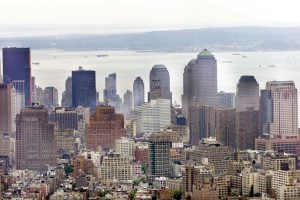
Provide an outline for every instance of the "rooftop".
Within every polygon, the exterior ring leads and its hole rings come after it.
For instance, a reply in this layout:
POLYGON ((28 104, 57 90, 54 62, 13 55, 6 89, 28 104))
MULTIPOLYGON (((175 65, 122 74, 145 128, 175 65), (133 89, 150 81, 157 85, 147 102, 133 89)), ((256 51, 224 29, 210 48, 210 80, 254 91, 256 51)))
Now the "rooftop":
POLYGON ((203 50, 203 51, 199 53, 197 57, 198 59, 201 58, 214 58, 214 56, 206 49, 203 50))
POLYGON ((161 64, 156 64, 158 65, 155 65, 151 68, 154 69, 166 69, 166 66, 161 64))

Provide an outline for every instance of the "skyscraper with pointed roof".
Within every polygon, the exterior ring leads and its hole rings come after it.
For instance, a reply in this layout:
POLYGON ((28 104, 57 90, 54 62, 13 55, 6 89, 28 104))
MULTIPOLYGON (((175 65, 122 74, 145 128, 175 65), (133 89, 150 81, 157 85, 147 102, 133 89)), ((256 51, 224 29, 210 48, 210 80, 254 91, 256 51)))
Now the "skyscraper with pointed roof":
POLYGON ((206 105, 215 106, 218 104, 217 91, 217 62, 214 56, 206 49, 199 53, 196 59, 192 59, 186 66, 184 70, 183 79, 183 87, 182 104, 183 114, 188 117, 188 110, 189 106, 194 105, 206 105))

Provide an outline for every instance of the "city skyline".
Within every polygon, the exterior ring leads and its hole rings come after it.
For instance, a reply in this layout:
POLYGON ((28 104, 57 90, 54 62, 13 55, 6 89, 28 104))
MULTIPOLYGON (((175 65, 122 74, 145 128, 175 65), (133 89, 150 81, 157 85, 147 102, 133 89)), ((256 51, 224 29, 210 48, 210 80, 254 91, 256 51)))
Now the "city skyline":
POLYGON ((0 9, 0 46, 2 52, 0 62, 0 199, 59 200, 117 199, 122 200, 253 200, 300 200, 300 149, 299 104, 300 22, 299 3, 295 1, 253 0, 185 0, 109 0, 59 0, 33 1, 10 0, 2 3, 0 9))

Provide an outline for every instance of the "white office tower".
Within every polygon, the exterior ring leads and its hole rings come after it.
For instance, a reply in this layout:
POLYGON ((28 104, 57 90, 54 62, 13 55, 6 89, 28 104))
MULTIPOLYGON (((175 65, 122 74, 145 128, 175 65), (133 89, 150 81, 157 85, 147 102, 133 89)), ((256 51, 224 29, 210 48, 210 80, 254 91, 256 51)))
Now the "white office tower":
POLYGON ((270 133, 274 135, 281 134, 298 135, 298 101, 297 90, 293 81, 270 81, 272 82, 267 82, 266 86, 266 90, 269 90, 271 94, 272 104, 272 121, 270 124, 270 133))
POLYGON ((168 99, 157 99, 153 100, 149 100, 151 101, 135 108, 132 112, 132 118, 134 126, 134 133, 138 136, 140 136, 144 134, 156 133, 165 128, 169 125, 171 124, 171 109, 170 100, 168 99))

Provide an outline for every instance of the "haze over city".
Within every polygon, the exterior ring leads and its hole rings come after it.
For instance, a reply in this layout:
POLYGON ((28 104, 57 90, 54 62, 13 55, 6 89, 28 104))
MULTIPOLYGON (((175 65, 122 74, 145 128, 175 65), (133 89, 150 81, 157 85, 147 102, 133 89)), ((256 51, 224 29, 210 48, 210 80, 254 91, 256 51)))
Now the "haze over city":
POLYGON ((113 0, 106 1, 97 0, 10 0, 0 2, 0 199, 7 200, 176 200, 300 200, 300 130, 299 126, 300 48, 300 2, 293 0, 280 1, 272 0, 113 0))

